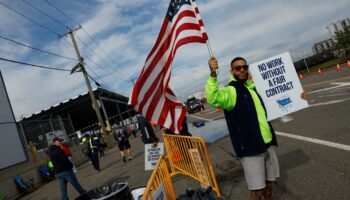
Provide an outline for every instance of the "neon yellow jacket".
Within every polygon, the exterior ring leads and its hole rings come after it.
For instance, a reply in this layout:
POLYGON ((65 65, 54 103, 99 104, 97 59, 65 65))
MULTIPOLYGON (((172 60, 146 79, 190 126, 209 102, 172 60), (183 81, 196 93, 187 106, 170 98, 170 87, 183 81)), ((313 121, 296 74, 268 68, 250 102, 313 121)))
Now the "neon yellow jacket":
MULTIPOLYGON (((217 107, 229 111, 235 107, 236 101, 237 96, 235 87, 229 86, 222 88, 218 88, 217 77, 212 77, 210 76, 207 81, 206 88, 206 94, 208 103, 215 107, 217 107)), ((248 79, 245 84, 251 95, 253 99, 256 110, 259 123, 260 129, 263 139, 266 144, 272 141, 272 135, 267 120, 265 111, 261 103, 259 98, 254 90, 255 86, 253 82, 248 79)), ((234 77, 230 76, 229 82, 236 81, 234 77)))

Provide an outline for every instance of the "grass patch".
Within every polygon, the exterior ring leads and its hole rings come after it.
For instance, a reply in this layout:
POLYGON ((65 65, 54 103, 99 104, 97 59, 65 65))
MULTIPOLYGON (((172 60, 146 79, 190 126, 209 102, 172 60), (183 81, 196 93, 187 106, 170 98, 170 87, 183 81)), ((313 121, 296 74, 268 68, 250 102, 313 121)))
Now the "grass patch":
MULTIPOLYGON (((327 61, 328 62, 321 63, 317 65, 309 67, 310 72, 315 72, 319 70, 320 69, 324 70, 332 67, 336 68, 336 65, 339 64, 347 63, 348 60, 350 60, 350 57, 348 56, 344 56, 346 57, 337 58, 327 61)), ((297 72, 299 73, 305 74, 307 73, 307 69, 303 69, 299 71, 297 72)))

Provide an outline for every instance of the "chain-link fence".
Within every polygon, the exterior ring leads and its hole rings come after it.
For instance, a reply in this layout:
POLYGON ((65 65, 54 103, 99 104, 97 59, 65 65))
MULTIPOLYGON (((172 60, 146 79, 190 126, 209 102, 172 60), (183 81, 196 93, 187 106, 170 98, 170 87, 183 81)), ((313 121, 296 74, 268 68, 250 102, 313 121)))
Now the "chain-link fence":
POLYGON ((71 143, 76 136, 72 123, 70 118, 59 118, 52 119, 38 120, 22 121, 18 123, 19 129, 24 137, 26 141, 25 141, 28 145, 31 141, 35 146, 38 151, 39 150, 47 148, 52 142, 53 138, 58 137, 62 138, 65 142, 71 143), (74 137, 68 137, 68 135, 74 137))

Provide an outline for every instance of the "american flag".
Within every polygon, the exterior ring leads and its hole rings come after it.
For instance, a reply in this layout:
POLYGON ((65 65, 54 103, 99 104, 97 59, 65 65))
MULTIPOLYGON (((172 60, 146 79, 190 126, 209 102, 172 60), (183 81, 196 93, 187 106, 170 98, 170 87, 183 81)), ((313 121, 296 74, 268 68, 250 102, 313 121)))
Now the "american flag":
POLYGON ((169 86, 171 71, 171 64, 175 55, 177 48, 185 44, 196 42, 205 43, 208 38, 204 28, 203 22, 200 17, 198 8, 193 0, 171 0, 166 16, 155 44, 147 58, 144 66, 134 86, 129 102, 132 106, 148 120, 154 120, 159 125, 170 129, 176 133, 180 132, 183 120, 186 114, 186 110, 182 102, 177 100, 175 95, 169 86))

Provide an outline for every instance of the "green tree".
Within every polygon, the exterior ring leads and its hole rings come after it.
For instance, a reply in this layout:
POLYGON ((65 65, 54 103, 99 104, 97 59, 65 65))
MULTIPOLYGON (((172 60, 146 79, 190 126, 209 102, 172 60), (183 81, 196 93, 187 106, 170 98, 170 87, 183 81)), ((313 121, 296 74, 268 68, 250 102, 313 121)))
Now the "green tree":
POLYGON ((348 26, 342 31, 336 32, 335 40, 336 40, 335 46, 336 48, 339 52, 343 52, 347 55, 350 55, 350 26, 348 26))

